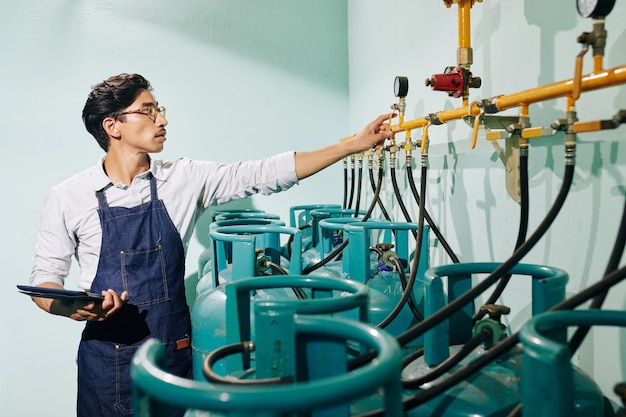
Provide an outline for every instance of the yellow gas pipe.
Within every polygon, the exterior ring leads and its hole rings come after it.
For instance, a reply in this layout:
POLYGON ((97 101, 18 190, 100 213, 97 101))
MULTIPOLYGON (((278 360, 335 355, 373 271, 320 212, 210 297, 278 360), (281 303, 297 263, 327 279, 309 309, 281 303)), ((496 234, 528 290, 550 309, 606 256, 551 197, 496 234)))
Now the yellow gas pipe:
POLYGON ((468 0, 458 0, 458 45, 460 49, 468 49, 471 47, 470 32, 471 24, 470 13, 473 1, 468 0))
MULTIPOLYGON (((444 4, 449 8, 454 3, 458 3, 458 19, 457 17, 458 31, 457 65, 468 70, 469 70, 473 62, 473 51, 471 47, 471 8, 476 0, 444 0, 444 4)), ((468 93, 469 87, 466 87, 462 97, 463 105, 467 107, 468 101, 468 93)), ((482 2, 482 0, 477 1, 482 2)))
MULTIPOLYGON (((516 107, 527 107, 531 104, 553 99, 571 96, 574 88, 574 79, 569 79, 507 95, 502 95, 487 100, 493 109, 487 113, 495 113, 516 107)), ((484 110, 479 106, 483 106, 482 102, 473 102, 469 104, 455 109, 446 110, 391 126, 391 130, 395 133, 404 130, 413 130, 425 126, 431 122, 434 114, 438 123, 442 124, 449 121, 461 119, 466 116, 477 116, 484 110)), ((584 92, 626 84, 626 65, 616 67, 580 77, 580 92, 584 92)))
MULTIPOLYGON (((593 72, 582 77, 582 58, 589 48, 587 44, 578 55, 575 66, 575 73, 573 78, 508 95, 502 95, 485 100, 468 103, 467 94, 463 95, 463 107, 432 113, 427 116, 404 122, 404 112, 400 113, 398 124, 393 125, 389 122, 390 128, 394 134, 404 129, 407 139, 412 130, 422 127, 427 140, 427 125, 434 124, 443 124, 452 120, 457 120, 467 116, 475 116, 471 144, 471 148, 475 147, 481 116, 485 114, 485 104, 490 106, 488 113, 492 114, 516 107, 521 107, 521 117, 528 117, 528 108, 530 104, 563 97, 567 97, 567 112, 574 111, 575 103, 582 92, 615 86, 626 83, 626 65, 616 67, 607 70, 603 69, 604 50, 606 35, 604 27, 604 18, 594 19, 593 31, 590 35, 594 49, 593 62, 593 72)), ((454 3, 458 3, 458 39, 457 62, 459 66, 469 68, 473 60, 470 35, 471 25, 471 8, 475 1, 482 2, 482 0, 442 0, 448 9, 454 3)), ((526 138, 543 136, 543 128, 526 128, 522 136, 526 138)), ((600 125, 596 122, 591 122, 583 127, 582 123, 578 122, 580 131, 592 131, 600 125)))

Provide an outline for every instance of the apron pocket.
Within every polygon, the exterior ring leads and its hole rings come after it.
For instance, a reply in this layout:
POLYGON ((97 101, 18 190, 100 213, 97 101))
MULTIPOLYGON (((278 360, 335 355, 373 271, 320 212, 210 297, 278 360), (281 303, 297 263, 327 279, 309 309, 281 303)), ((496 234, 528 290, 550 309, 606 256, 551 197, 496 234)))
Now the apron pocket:
POLYGON ((121 251, 121 259, 122 277, 124 288, 128 293, 128 301, 136 305, 148 305, 168 301, 169 297, 163 252, 163 247, 160 245, 153 249, 142 251, 133 252, 125 251, 121 251))

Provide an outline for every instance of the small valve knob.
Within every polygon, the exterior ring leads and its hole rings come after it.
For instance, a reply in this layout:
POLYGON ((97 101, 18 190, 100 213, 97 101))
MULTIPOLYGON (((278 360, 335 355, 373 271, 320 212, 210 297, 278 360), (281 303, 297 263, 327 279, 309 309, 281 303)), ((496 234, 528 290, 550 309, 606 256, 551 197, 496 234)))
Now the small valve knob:
POLYGON ((502 305, 492 304, 484 304, 480 309, 480 311, 486 313, 491 319, 500 323, 502 315, 506 315, 510 313, 510 308, 506 306, 502 305))
POLYGON ((480 77, 470 77, 469 87, 472 88, 480 88, 482 84, 482 81, 480 77))
POLYGON ((488 331, 490 334, 490 339, 486 340, 483 345, 487 349, 494 345, 504 337, 506 337, 506 326, 503 325, 500 320, 502 315, 510 313, 510 308, 504 305, 490 304, 485 304, 480 309, 481 312, 486 313, 489 317, 479 321, 474 325, 473 332, 475 336, 484 331, 488 331))
POLYGON ((388 251, 394 247, 394 244, 390 243, 378 243, 377 245, 376 243, 376 248, 380 250, 380 251, 384 253, 384 252, 388 251))

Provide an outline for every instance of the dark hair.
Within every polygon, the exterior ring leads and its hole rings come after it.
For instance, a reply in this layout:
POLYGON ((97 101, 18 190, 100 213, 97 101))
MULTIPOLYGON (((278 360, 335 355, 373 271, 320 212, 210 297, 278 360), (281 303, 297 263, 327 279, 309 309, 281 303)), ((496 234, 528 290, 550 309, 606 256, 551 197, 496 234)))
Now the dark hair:
POLYGON ((96 140, 102 149, 108 152, 109 138, 102 125, 103 120, 108 117, 112 117, 121 110, 131 105, 137 97, 142 89, 152 91, 152 87, 148 80, 138 74, 129 74, 124 73, 112 76, 97 85, 93 86, 83 109, 82 116, 83 121, 87 130, 96 140))

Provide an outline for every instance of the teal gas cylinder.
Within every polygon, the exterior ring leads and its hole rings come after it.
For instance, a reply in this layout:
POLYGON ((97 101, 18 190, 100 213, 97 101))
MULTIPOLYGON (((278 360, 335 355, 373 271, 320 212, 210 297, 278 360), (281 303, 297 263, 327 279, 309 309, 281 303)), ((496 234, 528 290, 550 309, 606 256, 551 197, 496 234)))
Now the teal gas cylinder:
MULTIPOLYGON (((226 300, 223 287, 229 282, 257 275, 259 267, 257 249, 261 247, 269 250, 268 257, 272 259, 279 259, 279 235, 284 233, 293 235, 293 247, 299 251, 301 242, 301 232, 297 229, 282 226, 270 225, 255 226, 247 225, 244 226, 220 226, 210 231, 212 245, 216 246, 230 244, 232 251, 232 261, 229 265, 225 257, 217 256, 212 260, 213 264, 212 274, 215 286, 203 292, 196 300, 191 310, 192 334, 193 368, 196 375, 201 368, 202 360, 206 353, 224 344, 226 332, 226 322, 224 318, 224 311, 226 300), (261 243, 260 237, 264 239, 261 243)), ((292 290, 285 288, 265 291, 261 290, 255 293, 254 298, 258 300, 265 299, 296 298, 296 293, 292 290)), ((301 265, 298 257, 294 257, 289 265, 289 272, 294 275, 301 273, 301 265)))
MULTIPOLYGON (((361 219, 350 217, 337 217, 335 218, 328 218, 320 220, 317 225, 318 231, 316 248, 304 252, 302 256, 303 260, 303 266, 308 263, 309 267, 316 264, 333 252, 344 243, 345 234, 344 229, 346 224, 363 221, 361 219)), ((335 277, 341 279, 348 277, 348 269, 349 257, 347 248, 344 248, 341 255, 319 267, 314 270, 315 274, 321 276, 335 277)))
MULTIPOLYGON (((302 232, 302 250, 305 251, 315 246, 313 239, 313 231, 314 227, 313 220, 311 213, 313 210, 332 209, 334 210, 341 209, 341 206, 337 204, 308 204, 306 205, 298 205, 290 207, 289 214, 289 226, 300 229, 302 232)), ((289 258, 290 256, 291 249, 284 245, 282 253, 285 257, 289 258)))
MULTIPOLYGON (((320 252, 320 236, 322 232, 318 224, 324 219, 347 219, 342 222, 350 221, 352 219, 359 221, 362 219, 365 212, 361 211, 355 216, 354 210, 335 208, 325 208, 323 209, 315 209, 310 212, 311 224, 311 240, 310 247, 303 252, 302 256, 304 269, 308 268, 319 261, 323 258, 320 252)), ((333 230, 334 234, 333 240, 338 244, 342 241, 342 235, 333 230)), ((342 220, 336 221, 341 224, 342 220)), ((327 247, 326 250, 331 249, 327 247)))
MULTIPOLYGON (((505 417, 522 399, 520 392, 524 372, 524 349, 518 345, 495 360, 470 377, 438 396, 408 411, 408 415, 422 417, 435 415, 445 417, 462 417, 474 416, 505 417)), ((424 356, 410 363, 403 371, 403 379, 412 380, 428 374, 472 337, 473 328, 493 324, 494 318, 486 318, 473 325, 474 305, 469 304, 424 334, 424 356)), ((429 269, 425 276, 425 316, 428 317, 471 288, 472 275, 489 273, 498 267, 498 263, 469 263, 442 266, 429 269), (447 287, 447 295, 442 289, 447 287)), ((525 264, 519 264, 511 270, 514 280, 526 275, 531 278, 532 294, 532 315, 540 314, 564 299, 568 274, 557 268, 525 264)), ((597 388, 590 378, 578 370, 573 370, 575 416, 597 416, 597 388)), ((485 354, 497 340, 491 340, 476 349, 457 366, 462 366, 485 354)), ((414 394, 420 390, 405 390, 405 398, 414 394)), ((438 380, 424 384, 419 388, 426 389, 438 380)), ((444 378, 451 373, 446 373, 440 378, 444 378)))
MULTIPOLYGON (((254 222, 258 220, 260 222, 265 219, 272 220, 272 223, 280 224, 284 225, 284 222, 281 222, 278 215, 267 213, 262 210, 237 210, 233 211, 221 210, 211 212, 211 221, 208 228, 217 224, 229 225, 244 224, 255 224, 254 222)), ((203 271, 205 267, 212 255, 212 251, 210 247, 201 253, 198 259, 198 268, 199 274, 203 271)))
MULTIPOLYGON (((212 269, 213 265, 211 261, 214 251, 219 252, 215 255, 221 258, 225 258, 227 262, 232 262, 232 250, 229 243, 219 246, 214 247, 210 242, 209 247, 200 254, 198 262, 198 271, 199 279, 196 285, 196 299, 205 291, 214 287, 212 269)), ((223 220, 216 220, 209 224, 209 238, 210 236, 210 230, 220 226, 257 225, 271 225, 284 226, 284 221, 273 218, 264 218, 260 215, 264 213, 254 213, 260 216, 254 217, 246 217, 223 220)))
MULTIPOLYGON (((347 224, 344 229, 347 234, 348 242, 347 254, 348 258, 348 275, 351 279, 367 284, 370 289, 370 320, 373 325, 383 322, 396 307, 404 292, 399 272, 385 259, 389 254, 397 258, 407 279, 409 275, 409 268, 414 254, 409 249, 409 232, 417 230, 417 224, 411 223, 379 220, 347 224), (370 250, 374 246, 378 247, 379 252, 370 250)), ((414 305, 423 313, 424 275, 429 265, 429 229, 426 225, 423 230, 423 242, 419 256, 419 263, 415 282, 410 296, 414 305)), ((409 306, 405 305, 397 316, 384 329, 395 336, 407 330, 416 320, 409 306)))
MULTIPOLYGON (((349 280, 339 280, 332 278, 310 275, 287 275, 289 276, 258 277, 242 279, 227 284, 224 288, 227 301, 226 306, 226 344, 236 343, 252 340, 259 342, 266 339, 267 334, 259 334, 259 327, 251 319, 256 316, 251 314, 250 296, 263 292, 271 292, 279 289, 296 288, 310 293, 312 297, 305 299, 281 298, 266 300, 253 299, 255 305, 261 302, 275 306, 281 309, 287 309, 299 314, 331 314, 354 310, 357 320, 366 323, 369 319, 369 290, 365 285, 349 280), (255 336, 252 331, 252 327, 257 327, 255 336)), ((230 373, 244 371, 249 368, 249 364, 242 365, 240 358, 230 358, 226 365, 226 372, 230 373)), ((326 357, 313 372, 326 374, 333 372, 334 364, 329 363, 333 357, 326 357)), ((268 378, 270 370, 265 363, 257 363, 255 375, 268 378)), ((322 360, 325 353, 325 348, 309 352, 322 360)), ((345 360, 345 349, 340 359, 345 360)), ((275 376, 285 376, 282 372, 274 370, 280 374, 275 376)), ((248 358, 243 361, 250 362, 248 358)), ((261 348, 260 353, 265 349, 261 348)))
MULTIPOLYGON (((289 262, 280 256, 280 235, 294 236, 299 231, 293 228, 285 227, 283 221, 268 219, 233 219, 217 221, 211 224, 209 228, 210 246, 213 256, 210 262, 205 266, 203 279, 206 278, 203 283, 202 290, 214 287, 221 280, 231 280, 233 264, 232 240, 226 236, 230 234, 237 235, 254 235, 256 247, 263 250, 271 261, 278 265, 288 268, 289 262), (218 242, 213 238, 217 238, 218 242)), ((261 275, 258 271, 253 275, 261 275)), ((297 258, 294 265, 298 265, 297 258)))
POLYGON ((626 327, 626 311, 594 310, 578 311, 559 311, 544 313, 534 317, 523 326, 520 332, 520 341, 523 346, 523 368, 521 386, 522 407, 524 414, 536 417, 563 417, 576 415, 594 417, 606 417, 612 410, 604 410, 606 402, 598 386, 580 370, 570 363, 571 354, 567 341, 567 326, 593 326, 597 325, 626 327))
MULTIPOLYGON (((267 322, 268 336, 274 335, 277 322, 283 328, 291 328, 290 335, 298 336, 297 350, 295 338, 287 339, 282 331, 276 335, 281 341, 285 340, 283 352, 301 366, 295 368, 297 373, 294 384, 278 385, 242 385, 219 384, 185 380, 168 373, 165 361, 165 351, 156 339, 151 339, 139 348, 132 361, 131 372, 135 416, 141 417, 171 416, 173 406, 188 409, 188 415, 197 411, 203 416, 244 416, 283 417, 294 413, 319 416, 347 417, 352 414, 346 404, 374 392, 384 392, 384 416, 395 417, 402 415, 401 390, 399 381, 401 356, 397 343, 391 336, 361 323, 326 317, 287 314, 271 304, 256 307, 260 314, 270 318, 267 322), (376 353, 376 360, 354 370, 346 371, 347 365, 336 367, 332 375, 312 379, 308 371, 316 369, 318 362, 307 357, 306 353, 310 344, 332 343, 336 351, 345 350, 346 340, 354 341, 376 353)), ((267 337, 274 347, 275 343, 267 337)))
MULTIPOLYGON (((216 210, 211 212, 211 218, 209 224, 215 223, 215 219, 218 215, 226 213, 242 213, 240 212, 249 213, 264 213, 264 210, 250 209, 235 209, 229 210, 226 209, 222 210, 216 210)), ((199 255, 198 260, 198 276, 201 277, 203 276, 202 272, 207 264, 211 258, 212 252, 210 248, 207 248, 199 255)))
MULTIPOLYGON (((302 334, 295 336, 290 317, 297 313, 299 317, 322 314, 330 314, 357 309, 360 322, 368 322, 369 307, 367 286, 350 280, 339 280, 332 278, 312 276, 286 276, 265 278, 248 278, 232 282, 225 286, 227 301, 227 345, 222 350, 232 353, 234 344, 253 338, 256 346, 256 355, 252 356, 249 350, 242 350, 240 355, 232 355, 221 359, 226 365, 229 382, 235 375, 245 379, 248 384, 255 380, 267 378, 290 378, 297 381, 316 380, 339 376, 347 371, 347 346, 365 353, 372 347, 344 333, 341 338, 304 340, 302 334), (281 287, 287 285, 308 288, 315 296, 311 299, 258 301, 254 303, 254 323, 250 318, 249 295, 258 291, 281 287), (253 324, 256 331, 256 337, 250 330, 253 324)), ((350 416, 350 404, 346 401, 315 413, 316 416, 350 416)), ((210 382, 216 384, 223 379, 215 373, 215 367, 221 363, 212 359, 210 382)), ((371 391, 364 394, 359 401, 366 401, 371 391)), ((347 321, 354 326, 360 326, 358 322, 347 321)), ((347 392, 353 388, 344 387, 341 392, 347 392)), ((399 383, 399 374, 393 384, 399 383)), ((318 395, 312 390, 309 395, 318 395)), ((395 413, 400 412, 395 404, 395 413)), ((215 350, 209 356, 217 355, 215 350)), ((207 375, 205 362, 204 374, 207 375)), ((378 357, 375 362, 383 358, 378 357)))

